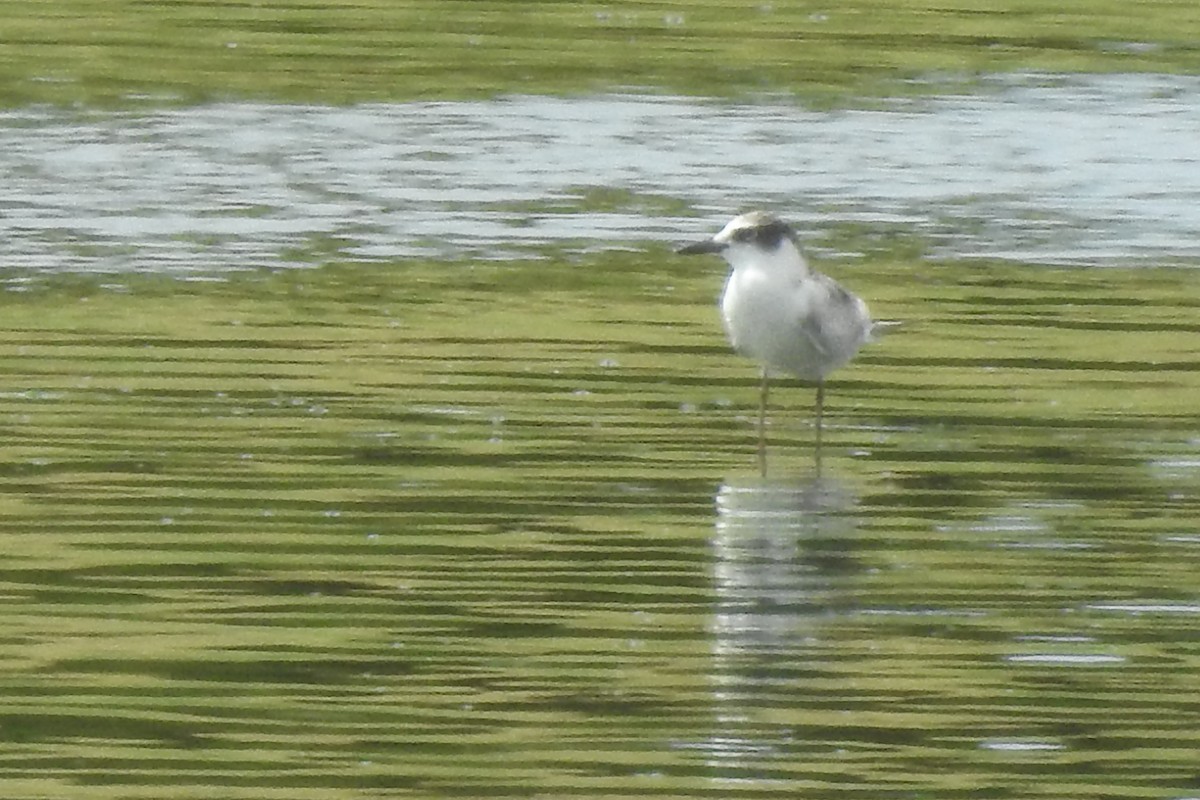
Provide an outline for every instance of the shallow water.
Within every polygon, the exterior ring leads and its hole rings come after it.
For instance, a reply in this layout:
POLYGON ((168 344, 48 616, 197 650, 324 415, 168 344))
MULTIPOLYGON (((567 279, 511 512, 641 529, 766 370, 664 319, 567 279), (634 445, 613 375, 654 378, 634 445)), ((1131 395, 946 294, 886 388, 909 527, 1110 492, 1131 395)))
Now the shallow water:
POLYGON ((722 267, 653 251, 456 267, 435 263, 359 264, 195 284, 127 276, 118 292, 75 280, 2 295, 0 422, 6 434, 0 517, 5 542, 0 780, 8 797, 848 797, 1192 797, 1196 796, 1200 435, 1196 422, 1197 272, 1154 268, 1091 270, 882 261, 829 267, 903 328, 873 345, 831 382, 821 476, 814 475, 808 389, 779 386, 771 418, 770 478, 756 476, 754 368, 727 353, 712 306, 722 267))
POLYGON ((1194 145, 1200 84, 1192 77, 996 78, 975 95, 888 101, 869 108, 811 111, 772 97, 741 103, 630 95, 331 107, 237 104, 121 114, 19 109, 0 115, 0 159, 9 187, 0 207, 0 256, 8 283, 0 329, 0 530, 3 534, 0 789, 10 798, 656 797, 1196 798, 1200 442, 1197 414, 1200 272, 1158 265, 1197 262, 1200 177, 1194 145), (754 368, 728 353, 713 309, 723 266, 674 257, 665 245, 710 232, 740 205, 772 205, 799 223, 820 264, 867 298, 878 316, 905 322, 833 378, 820 475, 812 451, 811 390, 781 385, 772 395, 770 477, 756 475, 754 368))
POLYGON ((1066 79, 1033 75, 992 79, 979 94, 892 101, 864 110, 812 111, 778 99, 736 103, 640 95, 563 98, 516 96, 483 102, 385 104, 345 107, 233 104, 145 112, 93 113, 24 109, 0 113, 0 167, 7 185, 0 216, 0 264, 39 271, 139 271, 202 274, 254 267, 323 263, 329 259, 380 260, 410 256, 496 258, 561 246, 589 250, 698 236, 746 205, 773 206, 798 223, 817 253, 851 254, 844 231, 868 228, 881 237, 908 237, 941 258, 983 257, 1065 264, 1194 263, 1200 255, 1200 161, 1194 139, 1200 124, 1200 83, 1194 77, 1109 75, 1066 79))

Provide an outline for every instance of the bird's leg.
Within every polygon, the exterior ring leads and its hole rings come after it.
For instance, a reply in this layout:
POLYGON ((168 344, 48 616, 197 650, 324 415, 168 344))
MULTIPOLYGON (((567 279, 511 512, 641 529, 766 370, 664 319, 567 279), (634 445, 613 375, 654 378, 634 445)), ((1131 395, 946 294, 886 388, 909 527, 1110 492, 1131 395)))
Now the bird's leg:
POLYGON ((763 366, 761 379, 760 404, 758 423, 758 432, 759 436, 758 447, 758 458, 761 476, 765 478, 767 473, 766 458, 766 440, 765 427, 769 385, 769 374, 767 368, 763 366))
POLYGON ((823 379, 818 379, 816 391, 815 430, 815 438, 817 454, 819 460, 822 441, 823 408, 824 400, 824 384, 823 379))

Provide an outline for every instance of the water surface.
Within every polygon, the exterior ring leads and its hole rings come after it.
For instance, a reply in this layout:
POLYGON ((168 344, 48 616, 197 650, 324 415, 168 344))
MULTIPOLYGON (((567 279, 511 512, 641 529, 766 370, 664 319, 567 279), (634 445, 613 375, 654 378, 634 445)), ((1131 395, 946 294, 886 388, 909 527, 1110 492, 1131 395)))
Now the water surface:
POLYGON ((712 304, 722 268, 659 251, 450 267, 442 263, 358 264, 198 283, 125 276, 120 291, 73 279, 2 294, 0 524, 5 542, 0 782, 9 798, 658 797, 1188 798, 1196 796, 1200 441, 1196 420, 1197 272, 1155 268, 1097 270, 883 261, 829 265, 881 310, 910 324, 869 348, 830 383, 822 475, 814 475, 808 389, 781 385, 772 395, 770 478, 756 476, 754 368, 726 352, 712 304))
POLYGON ((1069 79, 1037 75, 994 80, 979 94, 884 102, 879 108, 813 112, 781 99, 729 103, 642 94, 570 98, 515 96, 488 101, 360 105, 349 107, 225 104, 147 112, 91 113, 23 109, 0 114, 0 166, 8 185, 0 216, 0 261, 11 267, 44 271, 140 271, 205 274, 260 266, 309 265, 335 258, 382 260, 420 255, 450 258, 511 257, 555 246, 589 249, 635 246, 647 240, 674 241, 709 231, 737 209, 765 204, 796 220, 818 252, 851 253, 844 231, 869 229, 878 237, 906 237, 939 258, 995 258, 1065 264, 1194 263, 1200 254, 1200 163, 1194 139, 1200 124, 1200 82, 1190 77, 1112 75, 1069 79))
POLYGON ((977 93, 819 112, 771 97, 734 103, 637 94, 330 107, 240 104, 114 114, 25 108, 0 116, 0 160, 10 188, 0 206, 0 254, 11 291, 0 293, 0 528, 7 554, 0 575, 0 788, 10 798, 658 797, 1187 798, 1197 797, 1200 466, 1197 271, 1160 266, 1197 260, 1197 83, 1193 78, 1028 76, 994 81, 977 93), (754 368, 728 353, 713 309, 723 265, 674 257, 665 245, 712 231, 735 207, 771 205, 799 222, 820 263, 903 327, 866 350, 831 382, 821 473, 815 471, 809 389, 782 385, 772 395, 770 476, 756 475, 754 368))

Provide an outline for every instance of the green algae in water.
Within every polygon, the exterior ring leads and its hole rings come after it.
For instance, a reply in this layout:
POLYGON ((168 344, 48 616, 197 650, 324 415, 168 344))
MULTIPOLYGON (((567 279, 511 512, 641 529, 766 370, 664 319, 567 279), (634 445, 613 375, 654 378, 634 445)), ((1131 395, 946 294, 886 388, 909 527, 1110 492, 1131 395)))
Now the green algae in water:
POLYGON ((906 322, 831 380, 824 478, 811 482, 810 390, 785 386, 773 394, 771 481, 754 476, 755 369, 727 350, 713 302, 723 273, 659 251, 471 265, 418 261, 243 274, 200 284, 147 276, 43 278, 3 295, 0 413, 6 435, 0 514, 6 546, 2 624, 11 642, 0 731, 19 757, 3 768, 10 797, 334 797, 373 791, 459 797, 536 786, 578 797, 706 795, 737 778, 749 797, 787 796, 814 784, 830 797, 917 789, 929 796, 955 796, 964 781, 1077 798, 1076 760, 1089 758, 1086 785, 1137 789, 1151 768, 1071 732, 1098 730, 1152 747, 1166 734, 1180 747, 1156 752, 1153 785, 1185 791, 1198 741, 1187 705, 1196 660, 1180 646, 1194 625, 1195 523, 1200 474, 1195 467, 1196 272, 1170 269, 1092 270, 911 261, 905 243, 860 260, 820 264, 870 300, 877 315, 906 322), (982 741, 1045 742, 1033 768, 1018 773, 982 741), (830 747, 855 762, 853 782, 830 781, 830 747))
POLYGON ((393 792, 452 797, 540 790, 577 797, 723 795, 732 779, 748 797, 785 797, 812 785, 833 798, 912 791, 950 798, 966 781, 1067 800, 1083 787, 1186 792, 1198 739, 1188 704, 1197 664, 1184 643, 1193 628, 1199 470, 1195 467, 1196 271, 1151 268, 1096 270, 913 261, 897 251, 820 266, 868 298, 878 316, 906 322, 831 380, 823 478, 811 480, 810 390, 783 385, 773 394, 770 481, 755 476, 753 366, 728 352, 714 306, 723 271, 658 251, 468 265, 417 261, 242 274, 200 284, 149 276, 43 278, 1 295, 0 412, 5 438, 0 517, 6 549, 1 617, 9 644, 0 732, 14 754, 1 776, 9 797, 330 797, 393 792), (1046 743, 1021 771, 984 742, 1046 743), (1165 735, 1179 746, 1122 756, 1085 733, 1099 731, 1154 749, 1165 735), (854 778, 829 778, 849 758, 854 778))
POLYGON ((929 92, 969 88, 976 75, 1014 70, 1194 72, 1199 65, 1195 43, 1200 36, 1200 11, 1176 2, 1128 3, 1106 0, 1064 9, 1061 3, 1008 1, 963 5, 855 0, 834 5, 739 3, 580 3, 431 2, 279 3, 203 2, 147 3, 64 0, 54 3, 10 1, 2 40, 9 57, 0 63, 3 104, 156 105, 246 99, 331 103, 474 97, 513 93, 577 93, 639 87, 706 96, 788 92, 816 104, 860 103, 864 97, 929 92))

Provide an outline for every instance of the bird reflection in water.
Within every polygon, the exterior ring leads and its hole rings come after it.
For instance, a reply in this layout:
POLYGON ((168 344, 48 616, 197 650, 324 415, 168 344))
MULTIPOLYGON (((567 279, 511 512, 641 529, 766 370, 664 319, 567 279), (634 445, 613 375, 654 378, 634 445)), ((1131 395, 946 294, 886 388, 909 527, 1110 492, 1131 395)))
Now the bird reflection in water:
POLYGON ((769 775, 769 763, 806 747, 802 733, 765 720, 788 716, 788 708, 812 693, 810 681, 828 681, 835 644, 826 641, 826 633, 852 603, 854 582, 865 570, 853 554, 859 521, 857 497, 848 487, 827 477, 813 475, 795 480, 728 481, 719 487, 715 499, 717 513, 713 541, 713 578, 717 601, 711 624, 713 658, 711 676, 716 727, 711 738, 700 747, 709 753, 712 765, 730 768, 730 775, 769 775))

